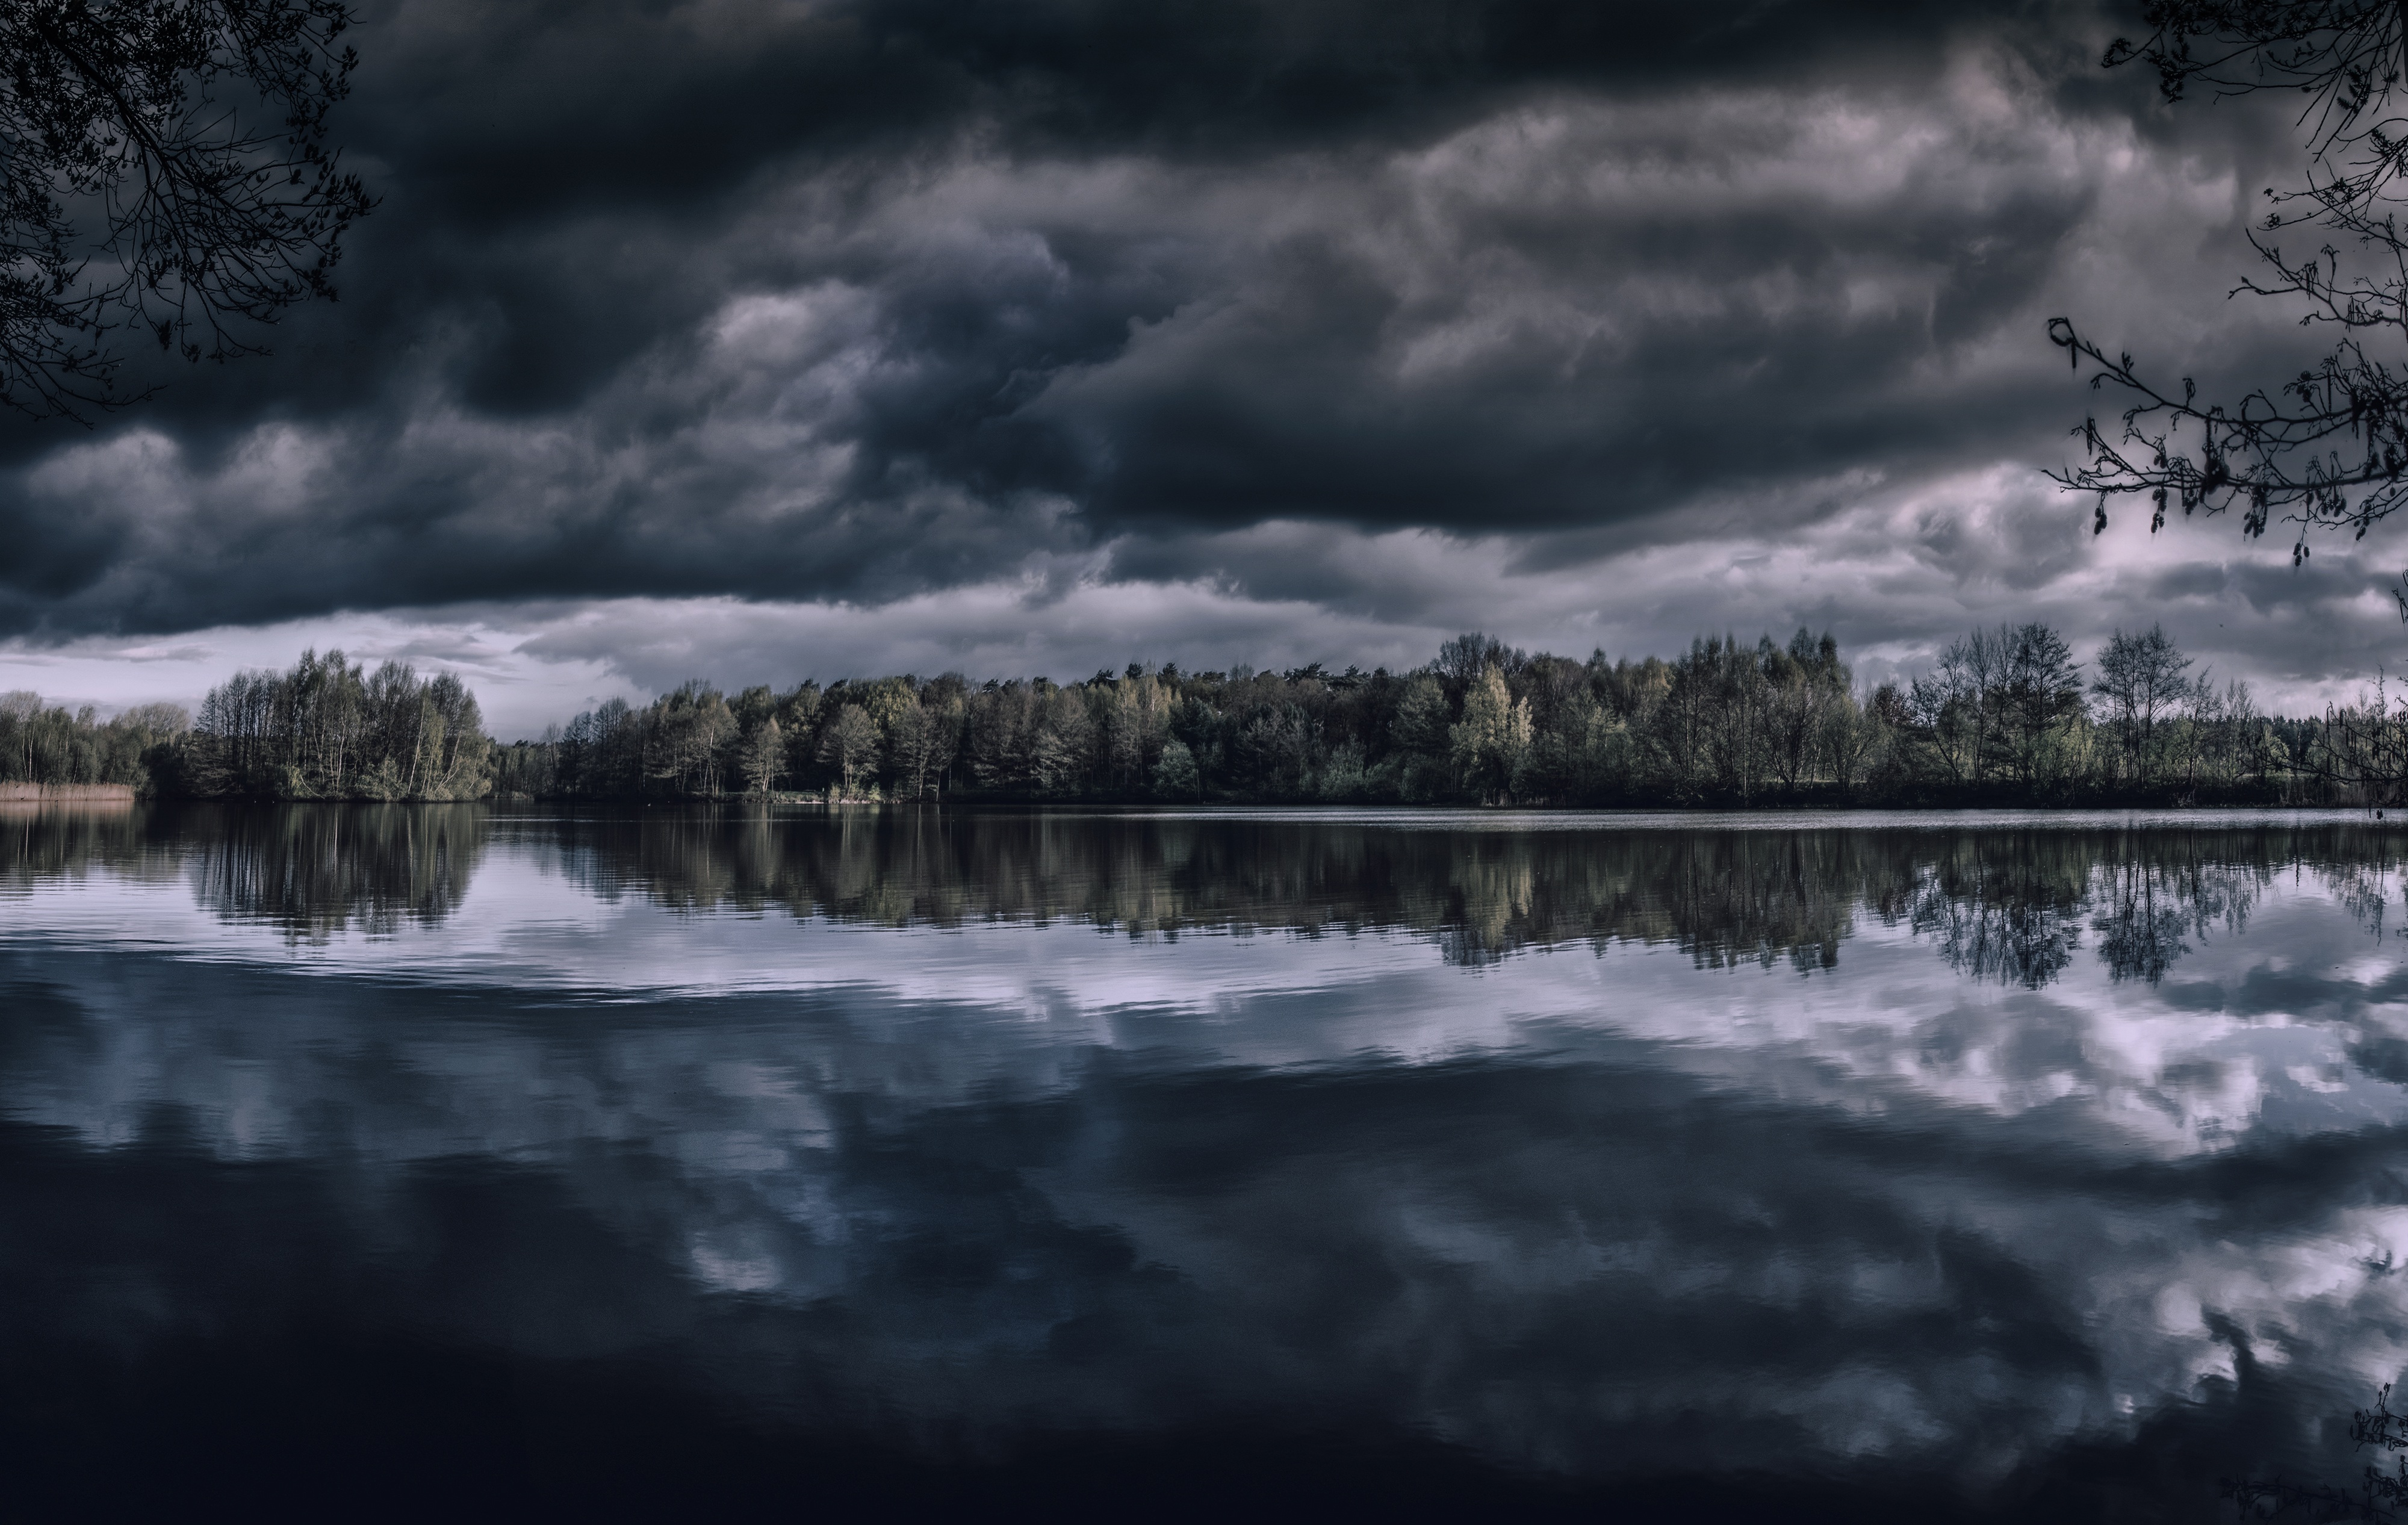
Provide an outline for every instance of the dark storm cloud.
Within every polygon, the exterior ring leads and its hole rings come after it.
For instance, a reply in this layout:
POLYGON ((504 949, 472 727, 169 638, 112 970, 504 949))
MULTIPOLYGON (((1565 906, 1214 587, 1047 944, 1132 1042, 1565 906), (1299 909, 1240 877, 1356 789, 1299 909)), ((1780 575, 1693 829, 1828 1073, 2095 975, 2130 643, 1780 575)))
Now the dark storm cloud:
MULTIPOLYGON (((174 378, 165 396, 90 434, 9 424, 0 489, 0 631, 159 630, 469 599, 693 594, 881 599, 997 575, 1027 556, 1119 540, 1118 575, 1225 575, 1176 551, 1195 536, 1283 518, 1369 527, 1668 538, 1666 511, 1798 480, 1940 470, 2056 431, 2071 410, 2029 320, 2071 238, 2102 213, 2096 164, 2147 82, 2096 78, 2100 24, 2086 6, 1723 5, 1646 11, 1541 4, 482 7, 428 1, 371 10, 344 137, 386 201, 353 246, 340 304, 296 315, 273 359, 174 378)), ((1830 511, 1828 496, 1779 510, 1793 520, 1830 511)), ((2248 137, 2233 112, 2201 130, 2248 137)))

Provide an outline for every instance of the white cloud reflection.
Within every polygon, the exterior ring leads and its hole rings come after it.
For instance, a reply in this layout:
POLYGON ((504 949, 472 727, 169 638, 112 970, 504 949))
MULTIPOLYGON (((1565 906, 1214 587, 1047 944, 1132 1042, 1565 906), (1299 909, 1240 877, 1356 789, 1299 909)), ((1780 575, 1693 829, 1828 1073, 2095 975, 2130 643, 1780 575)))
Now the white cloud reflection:
MULTIPOLYGON (((901 1312, 862 1380, 896 1402, 1004 1425, 1043 1407, 1053 1422, 1170 1423, 1227 1383, 1279 1382, 1294 1403, 1365 1390, 1412 1425, 1517 1463, 1577 1471, 1601 1463, 1618 1426, 1698 1407, 1794 1425, 1804 1453, 1944 1465, 1978 1484, 2068 1436, 2113 1434, 2233 1374, 2235 1342, 2345 1406, 2408 1356, 2407 1210, 2360 1199, 2347 1158, 2408 1123, 2408 1089, 2355 1063, 2355 1046, 2408 1037, 2407 961, 2316 873, 2266 876, 2246 918, 2207 930, 2161 982, 2119 979, 2091 943, 2042 990, 1970 979, 1907 926, 1857 910, 1833 968, 1705 968, 1670 943, 1555 944, 1465 968, 1409 932, 1133 935, 1070 921, 909 928, 659 905, 632 886, 565 871, 538 827, 501 833, 447 918, 310 938, 206 911, 178 874, 93 871, 11 897, 0 952, 75 1001, 74 1038, 20 1050, 0 1107, 106 1149, 136 1140, 163 1104, 226 1159, 315 1158, 336 1139, 380 1170, 474 1158, 587 1174, 603 1142, 665 1160, 628 1229, 716 1292, 884 1318, 873 1267, 897 1233, 982 1234, 962 1208, 865 1179, 866 1155, 1017 1119, 1064 1142, 1010 1169, 1044 1221, 1125 1244, 1132 1266, 1158 1268, 1248 1355, 1158 1350, 1199 1385, 1176 1403, 1113 1361, 1068 1376, 1039 1360, 1054 1317, 901 1312), (1839 1364, 1774 1347, 1688 1348, 1671 1368, 1633 1351, 1612 1308, 1852 1329, 1839 1364), (1368 1256, 1398 1281, 1350 1323, 1343 1354, 1296 1331, 1318 1259, 1368 1256), (1562 1375, 1485 1387, 1480 1353, 1549 1324, 1583 1356, 1562 1375), (2026 1332, 1928 1342, 1999 1275, 2022 1288, 1984 1314, 2026 1332), (1283 1117, 1275 1147, 1231 1128, 1283 1117), (981 1371, 973 1392, 939 1374, 981 1371)), ((1703 1436, 1696 1460, 1734 1465, 1736 1437, 1703 1436)))

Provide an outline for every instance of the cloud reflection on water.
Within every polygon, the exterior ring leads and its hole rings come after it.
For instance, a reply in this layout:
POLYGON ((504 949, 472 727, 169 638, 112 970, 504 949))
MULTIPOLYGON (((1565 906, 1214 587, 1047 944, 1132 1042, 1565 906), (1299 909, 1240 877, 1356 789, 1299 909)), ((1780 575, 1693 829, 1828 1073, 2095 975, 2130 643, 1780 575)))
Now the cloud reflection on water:
MULTIPOLYGON (((1171 1430, 1242 1414, 1397 1427, 1542 1470, 1908 1468, 1985 1486, 2080 1436, 2113 1436, 2244 1375, 2291 1404, 2243 1437, 2257 1457, 2305 1464, 2316 1429, 2408 1360, 2399 1178, 2408 974, 2373 911, 2400 891, 2389 836, 2329 821, 2186 831, 1441 832, 1355 824, 989 822, 515 821, 471 813, 374 827, 279 815, 230 829, 64 827, 1 862, 9 1118, 128 1158, 176 1144, 241 1167, 333 1173, 310 1211, 368 1246, 404 1316, 457 1337, 546 1356, 667 1349, 698 1379, 808 1423, 867 1409, 1009 1443, 1034 1429, 1171 1430), (492 1262, 480 1219, 446 1217, 501 1170, 606 1237, 625 1264, 532 1321, 520 1316, 554 1252, 492 1262)), ((134 1325, 215 1317, 205 1280, 173 1275, 134 1325)))

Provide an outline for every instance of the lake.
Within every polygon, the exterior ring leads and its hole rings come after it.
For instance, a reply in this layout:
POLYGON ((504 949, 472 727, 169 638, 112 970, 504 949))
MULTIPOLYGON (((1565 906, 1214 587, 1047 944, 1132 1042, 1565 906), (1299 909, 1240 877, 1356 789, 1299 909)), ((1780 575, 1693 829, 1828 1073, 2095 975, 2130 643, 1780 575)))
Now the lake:
POLYGON ((2358 1485, 2349 1418, 2408 1364, 2408 834, 2355 813, 1659 816, 1478 812, 1112 812, 140 806, 0 813, 0 1445, 14 1498, 56 1512, 239 1504, 330 1516, 978 1513, 1215 1518, 1263 1506, 1509 1518, 2210 1519, 2221 1477, 2358 1485))

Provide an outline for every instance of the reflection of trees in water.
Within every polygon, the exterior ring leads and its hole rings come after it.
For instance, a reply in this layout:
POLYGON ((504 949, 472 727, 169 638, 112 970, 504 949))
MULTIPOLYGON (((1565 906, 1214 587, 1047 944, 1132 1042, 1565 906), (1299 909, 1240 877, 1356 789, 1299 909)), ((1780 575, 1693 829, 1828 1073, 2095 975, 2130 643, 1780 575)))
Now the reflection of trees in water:
POLYGON ((1527 945, 1606 938, 1673 942, 1705 967, 1788 960, 1801 970, 1833 965, 1857 903, 1900 899, 1913 870, 1899 835, 1854 831, 1404 831, 1374 823, 895 812, 810 816, 695 812, 565 825, 569 871, 606 892, 631 887, 671 906, 764 908, 892 925, 1068 919, 1141 935, 1175 936, 1188 929, 1275 928, 1315 933, 1390 927, 1432 934, 1452 961, 1479 964, 1527 945))
MULTIPOLYGON (((1143 936, 1260 928, 1320 933, 1397 928, 1433 936, 1451 961, 1478 964, 1526 946, 1620 940, 1673 944, 1701 967, 1831 968, 1860 911, 1933 941, 1951 966, 1976 978, 2040 988, 2070 968, 2086 927, 2113 977, 2157 980, 2213 928, 2240 930, 2274 871, 2307 867, 2376 932, 2398 885, 2396 837, 2372 824, 2213 829, 1404 829, 1376 822, 912 810, 810 813, 698 808, 523 823, 510 827, 534 846, 556 846, 572 879, 607 897, 634 892, 670 907, 764 909, 896 926, 1069 920, 1143 936)), ((482 857, 488 815, 470 804, 96 810, 46 808, 0 816, 0 885, 24 885, 93 868, 155 878, 186 869, 203 906, 318 937, 355 924, 373 932, 452 914, 482 857)))
POLYGON ((195 822, 188 868, 197 902, 225 918, 270 922, 296 936, 323 937, 354 926, 373 935, 394 931, 406 920, 437 922, 455 910, 482 856, 488 814, 480 806, 459 804, 310 805, 225 810, 213 821, 195 822))
POLYGON ((1362 822, 923 812, 852 812, 832 816, 692 812, 568 823, 571 869, 602 887, 630 887, 672 906, 767 908, 894 925, 1068 919, 1149 936, 1198 928, 1277 928, 1313 932, 1392 927, 1432 934, 1452 962, 1483 963, 1526 946, 1600 939, 1672 943, 1703 967, 1832 967, 1860 909, 1934 941, 1951 966, 1975 978, 2041 988, 2069 969, 2089 930, 2113 977, 2156 980, 2212 928, 2242 930, 2262 887, 2279 868, 2305 863, 2329 875, 2391 857, 2389 835, 2349 826, 2187 829, 1423 830, 1362 822))
POLYGON ((2384 937, 2392 900, 2402 894, 2403 885, 2392 860, 2387 856, 2379 859, 2329 865, 2322 875, 2344 908, 2375 939, 2384 937))
POLYGON ((1616 935, 1674 942, 1702 967, 1733 967, 1750 960, 1769 969, 1784 956, 1798 970, 1836 967, 1840 942, 1853 930, 1856 906, 1892 900, 1910 867, 1899 857, 1896 840, 1873 832, 1740 832, 1664 834, 1651 847, 1664 864, 1650 874, 1657 892, 1628 914, 1616 935))
POLYGON ((128 877, 154 879, 169 877, 175 871, 176 858, 150 828, 147 811, 130 802, 60 805, 0 801, 0 884, 24 888, 43 880, 81 876, 96 867, 128 877))
POLYGON ((277 923, 296 935, 322 937, 354 925, 373 933, 392 930, 406 919, 437 921, 455 910, 482 856, 489 813, 475 805, 294 805, 281 807, 131 805, 110 809, 45 807, 0 813, 0 885, 22 888, 101 870, 126 879, 162 881, 187 876, 198 904, 224 917, 277 923))
POLYGON ((2305 867, 2326 882, 2361 922, 2380 933, 2386 902, 2394 892, 2399 842, 2388 831, 2369 826, 2315 825, 2294 827, 1972 832, 1950 838, 1919 880, 1909 921, 1916 934, 1933 937, 1951 966, 1977 978, 2039 988, 2069 967, 2086 925, 2112 979, 2158 982, 2200 941, 2217 932, 2242 934, 2260 896, 2278 870, 2305 867))
POLYGON ((2245 930, 2247 917, 2274 870, 2276 861, 2264 854, 2244 857, 2234 854, 2229 844, 2198 833, 2128 833, 2120 840, 2128 845, 2122 856, 2103 863, 2095 882, 2098 913, 2091 926, 2100 933, 2100 954, 2114 980, 2136 978, 2156 984, 2189 947, 2188 938, 2204 938, 2218 928, 2236 935, 2245 930))
POLYGON ((1915 935, 1934 938, 1949 966, 1975 979, 2038 988, 2056 979, 2071 962, 2078 945, 2095 846, 2071 834, 2028 832, 1949 838, 1929 868, 1920 876, 1907 920, 1915 935))
MULTIPOLYGON (((1770 966, 1784 958, 1801 971, 1836 965, 1839 942, 1852 931, 1854 904, 1870 892, 1881 855, 1863 838, 1834 832, 1653 831, 1641 833, 1505 835, 1472 833, 1436 840, 1447 895, 1434 924, 1450 962, 1489 962, 1519 947, 1583 940, 1669 942, 1688 953, 1699 967, 1770 966)), ((1424 929, 1434 925, 1426 913, 1405 916, 1396 924, 1424 929)), ((1405 862, 1400 869, 1427 869, 1436 881, 1440 864, 1405 862)))

